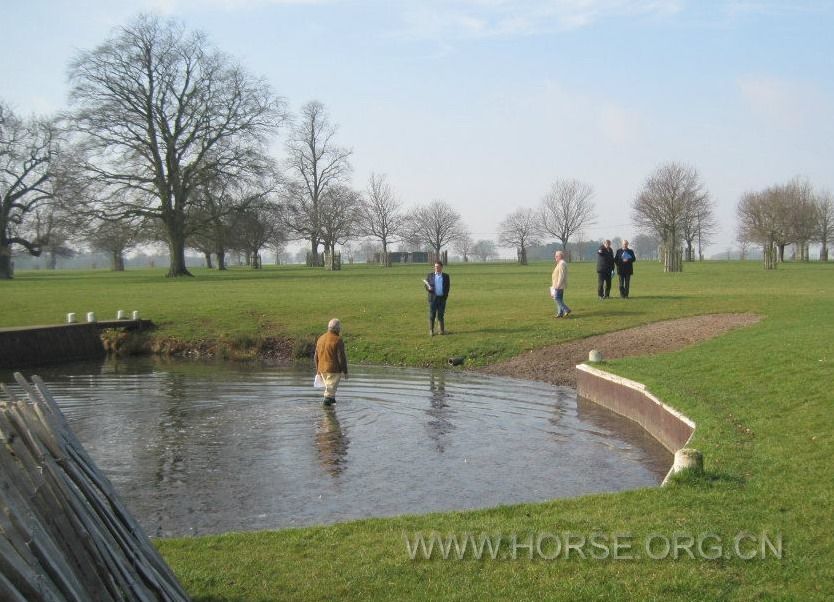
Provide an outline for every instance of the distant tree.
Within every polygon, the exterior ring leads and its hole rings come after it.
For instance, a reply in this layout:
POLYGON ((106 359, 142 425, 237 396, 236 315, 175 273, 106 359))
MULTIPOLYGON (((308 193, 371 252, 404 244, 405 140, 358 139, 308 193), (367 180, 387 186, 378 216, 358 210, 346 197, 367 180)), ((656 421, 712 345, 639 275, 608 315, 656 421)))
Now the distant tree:
POLYGON ((697 247, 697 255, 699 260, 703 260, 703 250, 717 230, 718 224, 715 217, 713 203, 708 194, 704 194, 696 197, 686 210, 682 222, 682 237, 685 245, 684 252, 684 261, 695 262, 697 247))
POLYGON ((551 189, 542 201, 541 210, 542 231, 552 235, 558 239, 565 251, 571 237, 594 222, 595 217, 592 199, 594 193, 592 185, 573 180, 558 180, 553 183, 551 189))
POLYGON ((830 191, 824 190, 816 195, 815 205, 816 213, 815 240, 821 244, 820 257, 820 261, 828 261, 829 256, 828 249, 828 245, 834 238, 834 200, 830 191))
POLYGON ((796 246, 798 260, 807 262, 810 258, 809 253, 810 241, 814 240, 817 228, 818 210, 812 185, 807 180, 796 177, 786 185, 784 202, 788 205, 789 209, 787 213, 788 221, 787 229, 790 233, 791 240, 796 246))
POLYGON ((776 269, 777 261, 776 246, 778 241, 783 238, 784 224, 784 207, 782 195, 778 187, 771 187, 759 192, 747 192, 743 194, 737 206, 738 230, 738 240, 760 243, 762 247, 764 268, 768 270, 776 269))
POLYGON ((244 254, 245 264, 255 269, 262 268, 261 250, 270 244, 282 238, 282 225, 278 207, 275 203, 263 198, 260 198, 249 204, 245 209, 241 210, 235 221, 233 237, 233 247, 244 254))
POLYGON ((361 216, 359 222, 359 230, 362 235, 379 240, 382 246, 382 265, 389 268, 391 264, 388 254, 388 246, 403 230, 405 218, 401 211, 401 205, 388 183, 385 175, 379 175, 372 173, 369 180, 364 199, 361 206, 361 216))
MULTIPOLYGON (((634 250, 638 257, 644 260, 658 260, 658 249, 660 245, 659 239, 655 236, 645 234, 641 233, 631 239, 630 246, 634 250)), ((619 248, 620 243, 614 248, 619 248)))
POLYGON ((331 124, 324 106, 319 101, 310 101, 302 107, 301 114, 292 129, 286 146, 288 156, 287 165, 291 181, 287 187, 285 200, 287 207, 285 214, 285 224, 292 232, 309 240, 312 256, 317 257, 319 244, 323 243, 322 224, 322 202, 329 189, 345 184, 351 172, 350 157, 353 151, 335 145, 336 127, 331 124))
POLYGON ((461 216, 446 202, 439 200, 434 200, 427 206, 419 207, 409 214, 408 221, 408 228, 411 234, 406 238, 426 244, 439 257, 443 248, 456 240, 464 229, 461 216))
POLYGON ((14 245, 22 246, 30 255, 39 256, 44 242, 35 219, 37 212, 53 201, 58 179, 56 175, 59 152, 59 143, 55 124, 49 121, 35 118, 22 120, 0 101, 0 279, 12 279, 11 257, 14 245))
POLYGON ((265 81, 253 78, 224 54, 209 46, 203 33, 186 31, 179 22, 142 15, 94 50, 83 52, 71 63, 70 74, 73 127, 83 139, 87 175, 108 186, 110 193, 96 201, 101 217, 108 219, 142 217, 158 220, 164 228, 170 255, 169 277, 190 276, 185 264, 185 245, 192 228, 193 210, 199 201, 196 190, 209 179, 217 177, 247 178, 269 167, 271 161, 265 153, 266 141, 284 119, 283 103, 274 97, 265 81))
POLYGON ((35 213, 35 228, 42 246, 42 252, 46 254, 46 270, 56 270, 58 258, 73 258, 76 254, 76 250, 72 247, 71 240, 76 233, 71 215, 65 212, 59 203, 53 202, 38 209, 35 213))
POLYGON ((477 257, 480 261, 485 262, 489 261, 497 256, 497 245, 491 240, 480 239, 472 247, 472 254, 477 257))
POLYGON ((334 262, 336 245, 345 243, 356 234, 358 227, 357 219, 359 215, 362 199, 358 192, 344 185, 337 185, 329 188, 321 199, 321 215, 320 219, 322 238, 327 255, 331 262, 327 267, 332 270, 335 266, 334 262))
POLYGON ((522 265, 527 265, 527 251, 529 247, 541 244, 541 237, 540 216, 530 208, 519 208, 504 218, 499 227, 499 244, 517 249, 518 262, 522 265))
POLYGON ((132 220, 111 221, 99 220, 92 220, 83 228, 85 240, 93 250, 104 252, 110 257, 112 271, 125 271, 125 253, 139 245, 149 240, 148 233, 149 227, 143 224, 139 217, 132 220))
POLYGON ((648 179, 632 205, 632 220, 640 228, 651 232, 660 239, 663 252, 665 272, 682 272, 681 251, 684 240, 685 226, 697 212, 699 207, 704 207, 708 199, 708 194, 700 180, 698 173, 693 167, 674 162, 661 165, 648 179))
POLYGON ((474 242, 470 233, 464 226, 459 232, 454 242, 454 248, 456 252, 460 254, 463 262, 466 263, 469 261, 469 256, 473 251, 474 242))

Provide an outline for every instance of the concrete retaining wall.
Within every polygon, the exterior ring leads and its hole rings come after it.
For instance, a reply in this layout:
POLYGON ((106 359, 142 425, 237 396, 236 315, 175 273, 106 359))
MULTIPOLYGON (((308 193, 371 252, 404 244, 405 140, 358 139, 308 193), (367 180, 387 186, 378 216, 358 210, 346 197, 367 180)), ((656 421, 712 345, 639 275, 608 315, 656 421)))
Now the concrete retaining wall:
POLYGON ((0 329, 0 368, 18 369, 41 364, 102 358, 106 355, 99 333, 102 329, 113 328, 122 328, 131 330, 149 328, 152 324, 148 320, 120 320, 89 323, 82 323, 0 329))
POLYGON ((695 429, 695 423, 687 417, 671 407, 663 403, 648 391, 643 384, 614 375, 583 364, 577 367, 577 392, 579 396, 603 406, 638 423, 650 434, 672 453, 686 446, 695 429))

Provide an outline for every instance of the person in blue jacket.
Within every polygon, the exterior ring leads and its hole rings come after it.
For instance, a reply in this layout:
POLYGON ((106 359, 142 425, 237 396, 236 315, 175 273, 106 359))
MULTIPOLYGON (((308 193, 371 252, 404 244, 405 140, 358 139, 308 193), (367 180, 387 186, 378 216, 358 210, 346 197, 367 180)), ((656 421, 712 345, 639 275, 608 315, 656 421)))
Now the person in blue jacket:
POLYGON ((618 249, 615 256, 614 261, 616 265, 619 279, 619 289, 621 298, 628 298, 630 289, 630 279, 633 274, 633 265, 636 260, 636 256, 633 250, 629 248, 629 244, 627 240, 623 240, 622 244, 622 248, 618 249))

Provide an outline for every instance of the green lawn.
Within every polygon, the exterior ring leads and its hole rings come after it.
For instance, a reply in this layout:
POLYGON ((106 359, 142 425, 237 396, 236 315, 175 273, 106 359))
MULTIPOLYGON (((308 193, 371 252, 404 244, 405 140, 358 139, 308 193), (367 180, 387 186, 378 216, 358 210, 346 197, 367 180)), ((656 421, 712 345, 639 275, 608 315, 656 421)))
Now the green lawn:
POLYGON ((138 310, 161 326, 156 335, 194 341, 205 339, 247 340, 284 334, 296 339, 316 336, 333 315, 343 319, 350 360, 373 363, 440 364, 451 355, 467 355, 472 363, 486 363, 536 347, 668 318, 715 312, 756 312, 766 317, 761 323, 676 353, 608 362, 605 368, 641 382, 699 424, 692 444, 706 454, 706 476, 680 479, 669 487, 467 512, 360 521, 327 527, 161 541, 157 544, 195 600, 455 600, 490 599, 827 600, 834 594, 834 476, 830 467, 834 451, 834 326, 834 264, 787 264, 767 273, 756 263, 706 263, 686 266, 682 274, 664 274, 656 263, 638 263, 630 300, 597 301, 592 264, 573 264, 566 300, 575 312, 569 321, 551 320, 552 303, 547 296, 550 265, 451 265, 452 291, 446 319, 453 336, 429 338, 426 333, 425 299, 419 285, 427 267, 378 268, 354 265, 334 274, 294 267, 269 268, 259 273, 241 270, 220 274, 197 270, 194 280, 165 280, 163 271, 22 273, 12 282, 0 282, 1 326, 58 322, 67 311, 114 314, 117 309, 138 310), (476 559, 410 559, 404 538, 418 533, 515 535, 522 544, 527 536, 608 538, 595 557, 574 553, 551 560, 552 546, 528 560, 526 548, 518 548, 518 558, 476 559), (781 559, 773 552, 744 560, 732 547, 739 534, 743 556, 761 539, 782 540, 781 559), (643 543, 681 542, 679 558, 649 558, 643 543), (612 558, 612 539, 634 546, 619 555, 639 558, 612 558), (704 542, 691 559, 685 550, 689 537, 704 542), (720 537, 722 558, 711 558, 720 537))

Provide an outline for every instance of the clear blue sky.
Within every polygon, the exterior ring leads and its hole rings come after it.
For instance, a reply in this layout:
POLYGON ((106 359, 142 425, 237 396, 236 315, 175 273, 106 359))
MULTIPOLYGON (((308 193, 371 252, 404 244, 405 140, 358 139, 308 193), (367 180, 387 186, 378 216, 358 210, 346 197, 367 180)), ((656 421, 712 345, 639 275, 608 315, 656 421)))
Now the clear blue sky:
POLYGON ((495 238, 499 220, 517 207, 536 207, 556 178, 577 178, 594 185, 598 221, 584 233, 586 237, 633 237, 630 206, 646 177, 662 162, 673 160, 694 165, 716 202, 723 228, 710 252, 722 252, 734 240, 736 202, 743 192, 804 175, 817 187, 834 191, 834 1, 705 0, 429 0, 425 1, 253 0, 51 0, 1 0, 4 28, 0 41, 0 97, 22 114, 52 112, 66 107, 66 66, 76 51, 95 47, 141 11, 173 16, 207 33, 212 43, 238 59, 252 73, 265 77, 293 111, 312 98, 322 101, 339 127, 338 142, 353 149, 354 187, 363 188, 371 171, 385 173, 407 207, 443 198, 460 212, 476 238, 495 238))

